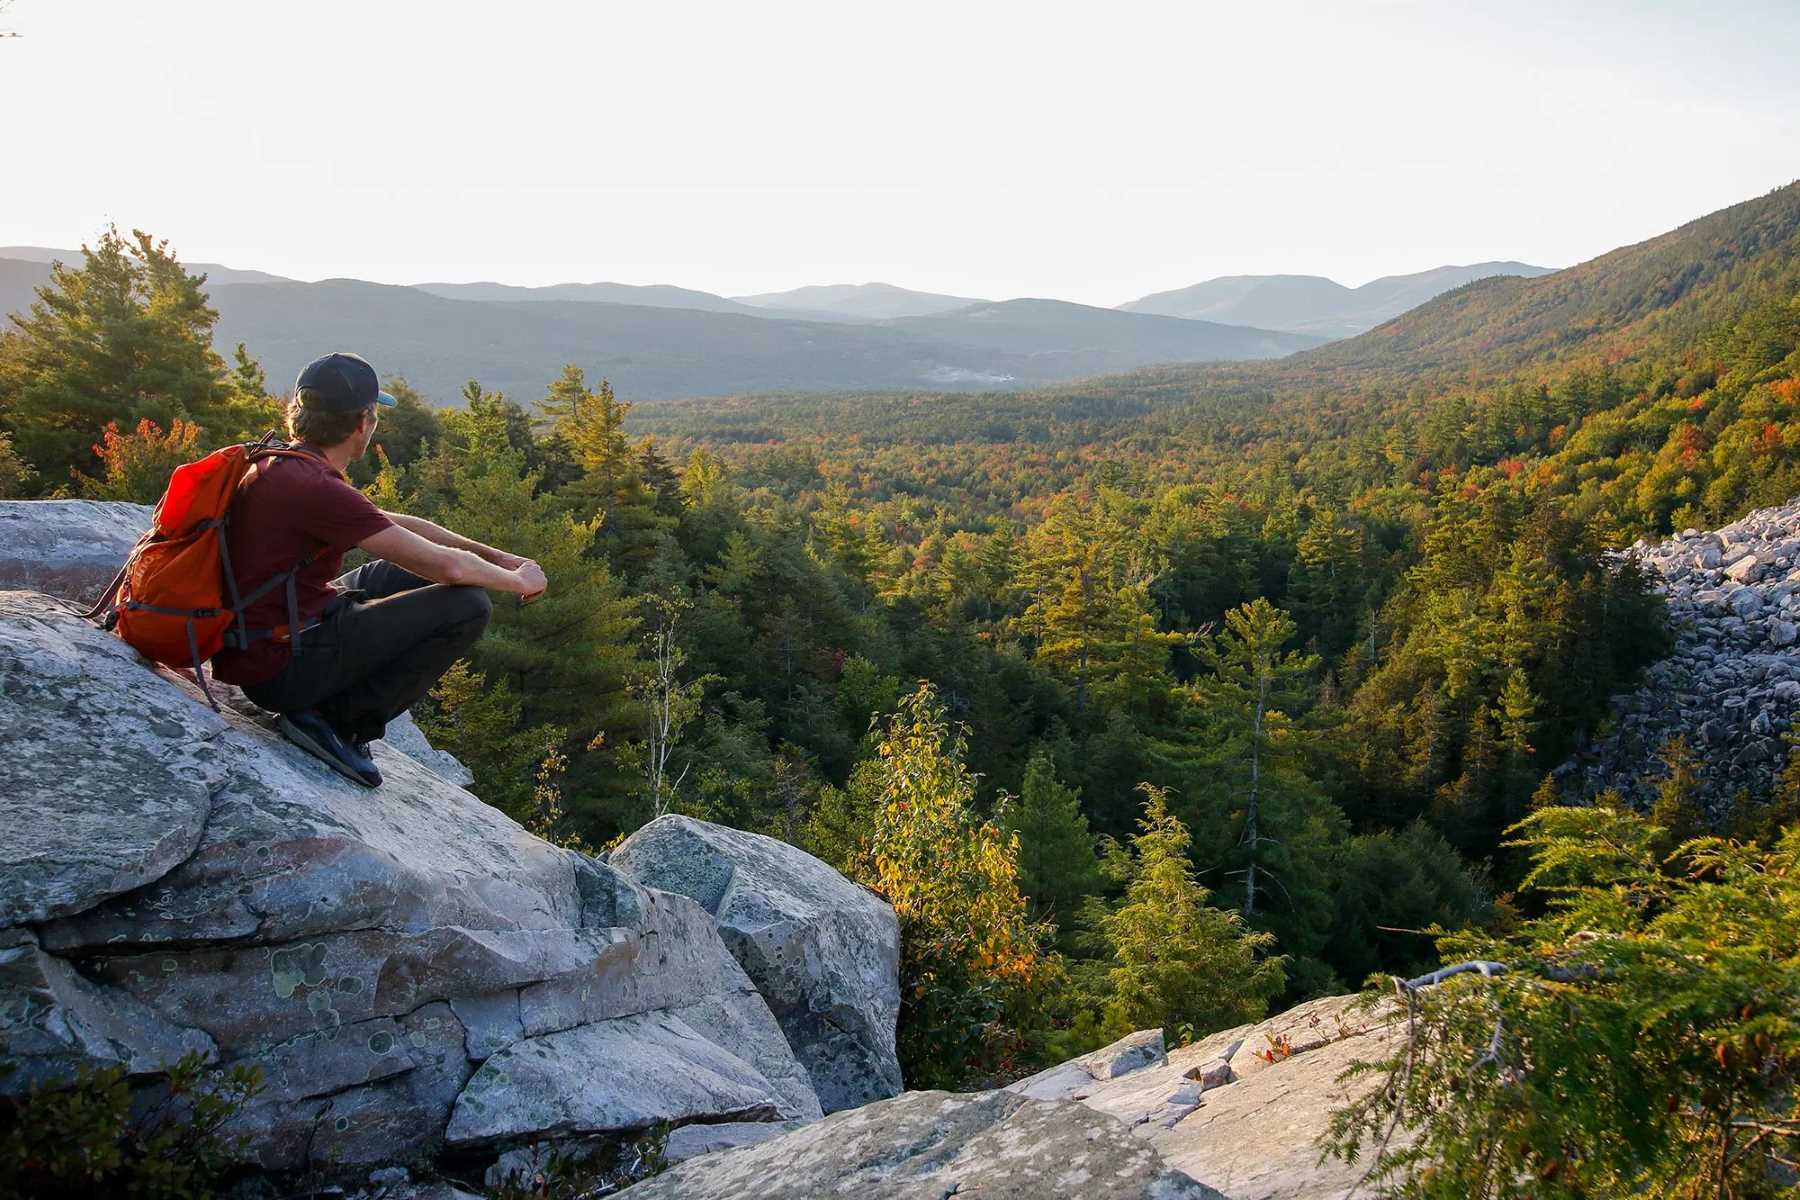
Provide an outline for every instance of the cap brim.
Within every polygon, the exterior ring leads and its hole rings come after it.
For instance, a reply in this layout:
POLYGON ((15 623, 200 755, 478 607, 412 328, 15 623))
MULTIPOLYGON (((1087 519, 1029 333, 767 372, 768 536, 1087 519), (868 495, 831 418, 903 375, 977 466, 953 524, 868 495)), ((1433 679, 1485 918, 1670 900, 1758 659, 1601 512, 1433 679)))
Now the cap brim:
POLYGON ((398 403, 393 396, 383 391, 378 391, 377 396, 377 400, 378 404, 388 406, 394 406, 398 403))

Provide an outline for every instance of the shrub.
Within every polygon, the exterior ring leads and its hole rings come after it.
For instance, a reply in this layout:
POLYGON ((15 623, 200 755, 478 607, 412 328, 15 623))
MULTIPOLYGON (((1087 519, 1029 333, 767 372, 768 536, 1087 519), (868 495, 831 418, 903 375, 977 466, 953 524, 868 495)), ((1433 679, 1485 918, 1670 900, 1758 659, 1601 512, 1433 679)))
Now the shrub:
POLYGON ((139 421, 132 434, 122 434, 116 421, 108 422, 102 433, 102 441, 92 446, 104 472, 98 480, 76 473, 76 479, 84 495, 97 499, 154 504, 161 496, 174 469, 204 456, 198 445, 199 426, 175 418, 166 435, 156 423, 146 418, 139 421))
POLYGON ((210 1080, 202 1058, 195 1052, 166 1068, 166 1095, 135 1117, 125 1067, 82 1068, 71 1086, 56 1090, 33 1090, 21 1099, 0 1103, 0 1200, 72 1195, 141 1197, 145 1200, 208 1200, 214 1185, 239 1154, 247 1138, 221 1138, 220 1129, 262 1088, 260 1070, 240 1066, 210 1080))
POLYGON ((1387 1195, 1419 1198, 1636 1196, 1745 1197, 1786 1194, 1772 1181, 1800 1152, 1800 1121, 1794 1113, 1800 1032, 1800 827, 1791 827, 1771 846, 1702 837, 1662 855, 1665 830, 1626 809, 1604 806, 1544 809, 1513 828, 1514 844, 1532 852, 1526 886, 1548 901, 1547 911, 1504 937, 1469 931, 1442 939, 1446 957, 1504 963, 1498 974, 1466 973, 1427 991, 1404 987, 1410 1032, 1390 1059, 1352 1069, 1381 1077, 1382 1085, 1334 1117, 1332 1150, 1348 1159, 1371 1150, 1370 1176, 1387 1195))
POLYGON ((1013 1070, 1026 1048, 1026 1029, 1037 1022, 1041 989, 1057 972, 1056 960, 1042 953, 1047 929, 1030 921, 1018 883, 1018 840, 974 812, 975 775, 967 769, 965 737, 947 725, 943 708, 929 684, 922 684, 888 721, 876 758, 859 766, 851 790, 867 796, 868 831, 851 858, 850 875, 893 904, 901 929, 899 1054, 907 1080, 914 1087, 951 1086, 1013 1070))

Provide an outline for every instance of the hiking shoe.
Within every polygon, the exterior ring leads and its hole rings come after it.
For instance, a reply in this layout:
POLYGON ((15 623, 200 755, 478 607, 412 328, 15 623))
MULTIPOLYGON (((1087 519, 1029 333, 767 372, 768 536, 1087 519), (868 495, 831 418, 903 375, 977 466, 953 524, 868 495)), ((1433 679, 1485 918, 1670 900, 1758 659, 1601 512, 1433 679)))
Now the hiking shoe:
POLYGON ((278 725, 281 731, 290 741, 330 766, 339 773, 363 786, 371 788, 380 786, 382 778, 371 757, 344 739, 327 719, 314 708, 302 712, 279 714, 278 725))

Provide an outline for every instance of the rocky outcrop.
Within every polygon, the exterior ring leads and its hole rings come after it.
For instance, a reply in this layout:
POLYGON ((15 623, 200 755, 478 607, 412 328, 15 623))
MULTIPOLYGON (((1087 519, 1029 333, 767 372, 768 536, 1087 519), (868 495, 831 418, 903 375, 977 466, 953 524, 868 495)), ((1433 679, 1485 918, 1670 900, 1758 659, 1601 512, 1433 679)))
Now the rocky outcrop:
POLYGON ((912 1093, 848 1111, 756 1145, 697 1157, 620 1193, 631 1200, 744 1200, 755 1197, 813 1200, 850 1196, 863 1200, 911 1200, 965 1195, 990 1200, 1043 1200, 1048 1197, 1080 1197, 1095 1200, 1218 1200, 1219 1193, 1171 1167, 1151 1144, 1132 1136, 1122 1124, 1081 1104, 1064 1101, 1035 1101, 1004 1091, 962 1095, 931 1091, 912 1093))
POLYGON ((623 1193, 631 1200, 708 1200, 729 1197, 898 1197, 966 1195, 988 1197, 1223 1197, 1229 1200, 1330 1200, 1347 1195, 1368 1166, 1320 1157, 1332 1114, 1374 1084, 1372 1077, 1342 1078, 1353 1062, 1385 1059, 1401 1032, 1389 1009, 1366 1007, 1357 995, 1313 1001, 1262 1022, 1223 1031, 1169 1052, 1160 1030, 1147 1030, 997 1091, 958 1096, 937 1092, 912 1093, 833 1116, 790 1132, 755 1137, 752 1147, 705 1155, 623 1193))
MULTIPOLYGON (((0 590, 33 590, 86 606, 111 582, 140 535, 148 527, 153 510, 148 506, 123 502, 65 500, 57 501, 0 501, 0 590)), ((451 754, 431 747, 408 712, 389 724, 383 741, 459 787, 473 783, 473 773, 451 754)), ((213 691, 222 702, 253 718, 258 710, 235 688, 214 683, 213 691)))
POLYGON ((1800 503, 1755 512, 1716 531, 1688 530, 1659 544, 1637 543, 1632 548, 1666 602, 1675 645, 1671 654, 1650 668, 1641 689, 1615 703, 1610 731, 1564 768, 1562 778, 1588 797, 1612 786, 1642 806, 1653 799, 1659 751, 1672 737, 1683 737, 1698 755, 1702 776, 1701 796, 1715 818, 1722 816, 1740 792, 1763 799, 1789 758, 1786 735, 1800 700, 1800 503))
POLYGON ((1139 1033, 1093 1054, 1012 1085, 1012 1092, 1047 1100, 1074 1100, 1123 1122, 1170 1165, 1233 1200, 1323 1200, 1343 1196, 1367 1168, 1333 1159, 1320 1161, 1319 1139, 1326 1133, 1331 1115, 1371 1083, 1339 1079, 1353 1061, 1385 1058, 1399 1032, 1386 1011, 1363 1008, 1359 996, 1341 996, 1306 1003, 1263 1022, 1222 1031, 1164 1055, 1160 1030, 1139 1033))
POLYGON ((218 1065, 257 1065, 268 1087, 235 1122, 263 1168, 335 1170, 430 1160, 446 1148, 473 1155, 567 1133, 625 1132, 664 1122, 817 1118, 821 1112, 807 1073, 703 906, 685 896, 640 886, 606 863, 545 843, 445 779, 383 745, 375 751, 388 783, 373 793, 351 785, 238 711, 212 712, 189 686, 42 594, 0 592, 0 793, 8 797, 5 867, 0 869, 0 1056, 27 1067, 0 1082, 8 1090, 66 1080, 81 1064, 122 1063, 148 1089, 160 1065, 191 1051, 218 1065))
POLYGON ((727 945, 772 1008, 794 1052, 805 1067, 826 1113, 894 1096, 902 1085, 895 1040, 898 1009, 899 928, 892 907, 809 854, 775 839, 670 814, 645 825, 607 856, 610 864, 640 884, 692 897, 714 916, 727 945))
POLYGON ((90 604, 115 576, 138 537, 149 526, 152 510, 147 506, 129 503, 82 500, 0 502, 0 589, 36 591, 90 604))

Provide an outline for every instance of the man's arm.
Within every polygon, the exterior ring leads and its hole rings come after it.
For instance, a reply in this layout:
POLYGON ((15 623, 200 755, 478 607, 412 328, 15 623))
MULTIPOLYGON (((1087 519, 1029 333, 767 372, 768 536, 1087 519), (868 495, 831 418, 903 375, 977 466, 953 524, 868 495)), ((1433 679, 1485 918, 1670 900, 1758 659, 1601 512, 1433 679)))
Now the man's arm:
MULTIPOLYGON (((508 570, 515 570, 525 562, 525 558, 502 551, 456 533, 428 520, 407 514, 382 510, 383 515, 402 528, 435 545, 465 551, 476 555, 487 562, 508 570)), ((391 556, 381 555, 394 561, 391 556)))
POLYGON ((528 597, 535 596, 545 590, 545 579, 540 567, 528 560, 519 560, 520 566, 509 569, 489 560, 472 550, 436 543, 421 536, 402 524, 394 524, 357 544, 373 556, 384 559, 435 583, 478 586, 528 597))

